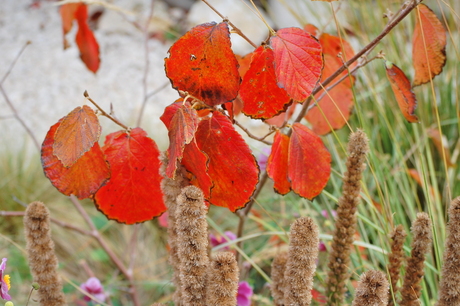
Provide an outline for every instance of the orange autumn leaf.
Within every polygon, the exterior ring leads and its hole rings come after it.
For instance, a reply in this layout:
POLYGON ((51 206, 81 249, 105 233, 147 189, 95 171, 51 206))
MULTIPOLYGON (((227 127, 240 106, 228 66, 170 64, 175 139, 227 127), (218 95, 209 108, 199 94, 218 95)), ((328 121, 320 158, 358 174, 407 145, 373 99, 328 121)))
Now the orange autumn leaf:
POLYGON ((199 123, 199 118, 195 109, 191 108, 189 103, 183 103, 181 98, 180 101, 174 103, 166 108, 164 113, 160 118, 168 129, 168 133, 170 144, 168 148, 169 163, 166 169, 166 175, 173 179, 177 168, 177 162, 181 161, 183 156, 183 152, 186 144, 189 144, 193 139, 199 123))
POLYGON ((283 195, 288 193, 291 189, 291 185, 288 179, 288 164, 289 144, 290 140, 289 136, 283 134, 278 130, 275 135, 273 144, 271 152, 267 162, 267 168, 266 168, 268 176, 274 181, 274 187, 275 191, 283 195))
POLYGON ((450 154, 450 152, 447 145, 447 140, 444 135, 441 134, 438 129, 433 128, 429 128, 427 131, 428 136, 431 138, 438 152, 442 159, 443 154, 445 154, 446 162, 448 167, 455 167, 456 165, 452 162, 452 158, 450 154))
POLYGON ((312 35, 317 38, 319 33, 319 29, 315 26, 312 24, 306 24, 303 29, 307 32, 308 32, 312 35))
POLYGON ((184 95, 188 94, 202 101, 210 106, 214 106, 233 101, 236 97, 238 93, 240 82, 240 76, 238 70, 238 63, 234 54, 231 49, 230 34, 226 21, 218 24, 214 23, 208 23, 202 24, 193 28, 178 40, 169 50, 170 57, 165 59, 165 68, 167 76, 172 81, 172 86, 184 95))
POLYGON ((115 132, 107 135, 103 149, 111 168, 112 174, 110 180, 96 192, 94 199, 96 206, 107 218, 115 220, 121 223, 132 224, 146 221, 161 215, 166 209, 163 200, 163 194, 160 185, 162 179, 159 173, 160 162, 159 159, 159 151, 154 141, 140 128, 134 128, 130 132, 122 131, 115 132))
POLYGON ((389 61, 385 61, 386 73, 392 89, 394 93, 400 109, 404 116, 409 122, 414 123, 419 122, 418 118, 415 114, 415 110, 417 106, 417 101, 415 95, 412 90, 410 82, 402 70, 398 67, 389 61))
POLYGON ((310 95, 320 78, 323 65, 322 52, 321 46, 316 38, 309 33, 299 28, 285 28, 278 30, 276 36, 270 37, 270 44, 274 51, 275 60, 275 71, 279 87, 284 88, 290 97, 299 102, 303 101, 310 95))
POLYGON ((72 194, 81 199, 87 198, 93 195, 110 177, 110 171, 109 166, 97 142, 86 152, 70 167, 65 167, 57 157, 53 153, 53 145, 55 141, 56 132, 62 123, 62 119, 52 126, 48 132, 42 145, 41 154, 41 160, 43 169, 46 176, 51 182, 53 186, 57 188, 63 194, 69 196, 72 194))
POLYGON ((413 35, 412 45, 412 55, 415 72, 414 83, 414 87, 428 82, 441 72, 446 62, 446 56, 445 49, 447 41, 446 38, 446 30, 441 22, 430 8, 424 4, 418 4, 416 12, 416 22, 413 35))
MULTIPOLYGON (((317 105, 308 111, 305 118, 312 126, 314 132, 319 135, 325 135, 333 130, 337 130, 343 127, 349 119, 354 105, 353 94, 350 82, 348 78, 343 81, 327 92, 317 105)), ((328 54, 324 54, 325 66, 323 72, 322 80, 326 79, 342 65, 334 59, 332 55, 328 54)), ((314 96, 317 98, 324 94, 324 90, 314 96)))
POLYGON ((95 142, 97 142, 100 136, 101 128, 97 117, 93 110, 85 105, 82 107, 78 107, 64 117, 55 134, 53 148, 53 153, 62 163, 66 167, 72 166, 81 156, 92 148, 95 142))
POLYGON ((331 157, 320 137, 303 125, 299 123, 294 123, 292 127, 292 133, 289 146, 288 169, 288 177, 291 182, 291 187, 294 192, 303 197, 311 199, 319 195, 326 185, 329 179, 331 170, 331 157))
MULTIPOLYGON (((256 188, 258 181, 259 171, 256 159, 252 154, 250 149, 241 136, 234 128, 230 120, 224 115, 218 111, 214 111, 212 117, 203 119, 200 123, 195 136, 196 143, 200 151, 208 156, 207 170, 202 168, 197 171, 206 171, 213 183, 211 191, 211 195, 207 200, 212 204, 217 206, 226 207, 233 212, 245 206, 249 201, 256 188)), ((186 159, 185 151, 183 159, 186 159)), ((197 173, 193 172, 191 173, 197 175, 197 173)))
POLYGON ((268 119, 286 110, 290 102, 290 98, 284 89, 278 87, 275 73, 274 62, 274 53, 272 49, 267 46, 259 46, 253 53, 251 64, 249 69, 245 74, 242 81, 239 94, 243 102, 243 107, 242 112, 253 119, 268 119))
POLYGON ((88 18, 88 13, 86 4, 81 6, 79 6, 75 13, 75 17, 78 23, 78 30, 76 36, 76 42, 80 52, 81 59, 85 64, 88 69, 94 73, 96 73, 98 69, 100 64, 99 51, 99 45, 94 35, 87 22, 88 18))

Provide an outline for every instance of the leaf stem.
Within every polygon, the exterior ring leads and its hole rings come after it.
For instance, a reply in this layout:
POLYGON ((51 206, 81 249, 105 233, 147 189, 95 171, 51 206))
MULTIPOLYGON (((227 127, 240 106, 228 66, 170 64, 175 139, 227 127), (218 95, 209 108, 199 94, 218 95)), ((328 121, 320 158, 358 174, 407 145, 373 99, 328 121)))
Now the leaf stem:
POLYGON ((254 135, 246 128, 237 121, 234 118, 234 124, 236 125, 244 131, 248 136, 249 137, 256 140, 268 145, 272 145, 272 143, 268 141, 264 140, 267 137, 275 131, 271 131, 266 135, 262 137, 258 137, 254 135))
POLYGON ((232 23, 229 19, 225 17, 206 0, 200 0, 203 2, 216 13, 220 17, 224 20, 226 20, 231 27, 234 32, 239 35, 255 48, 257 48, 257 45, 250 40, 243 32, 232 23))
POLYGON ((108 118, 121 127, 128 131, 131 129, 125 125, 109 114, 104 111, 93 99, 91 99, 89 95, 85 89, 83 96, 84 95, 86 99, 92 103, 102 114, 104 116, 108 118))

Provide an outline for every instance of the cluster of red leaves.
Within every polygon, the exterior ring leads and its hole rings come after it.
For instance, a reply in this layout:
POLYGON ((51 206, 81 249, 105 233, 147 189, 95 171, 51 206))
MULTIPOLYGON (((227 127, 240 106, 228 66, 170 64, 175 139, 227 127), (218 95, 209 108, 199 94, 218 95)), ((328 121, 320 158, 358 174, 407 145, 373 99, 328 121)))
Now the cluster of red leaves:
POLYGON ((78 30, 75 39, 77 45, 80 51, 80 55, 81 59, 89 70, 96 73, 100 65, 99 50, 99 45, 93 33, 88 24, 88 11, 87 6, 83 3, 68 3, 70 4, 65 4, 60 7, 60 12, 62 21, 64 41, 64 49, 68 48, 69 44, 66 38, 66 35, 72 28, 74 20, 76 20, 78 25, 78 30))
MULTIPOLYGON (((445 46, 446 48, 446 30, 435 14, 429 7, 424 4, 418 4, 416 12, 416 21, 414 29, 412 44, 412 58, 415 74, 413 86, 421 85, 429 82, 437 75, 441 73, 446 61, 445 46)), ((386 72, 400 109, 404 116, 409 122, 414 123, 419 121, 415 114, 415 110, 417 106, 417 101, 409 80, 402 70, 391 62, 385 61, 386 72)))
MULTIPOLYGON (((170 161, 166 173, 172 179, 179 162, 190 173, 191 183, 201 188, 207 200, 214 205, 228 207, 232 212, 243 207, 249 202, 258 182, 259 169, 256 161, 249 148, 232 124, 232 115, 239 110, 233 105, 236 98, 242 104, 241 111, 252 118, 269 119, 284 111, 292 101, 302 102, 310 95, 320 78, 323 64, 321 46, 317 39, 307 32, 299 28, 288 28, 282 29, 250 54, 238 60, 231 50, 229 24, 223 22, 202 24, 193 28, 177 41, 169 50, 170 56, 165 61, 166 72, 174 88, 178 90, 183 98, 168 107, 161 118, 169 131, 170 145, 168 152, 170 161), (202 116, 195 110, 205 107, 210 113, 202 116), (229 117, 217 109, 217 105, 224 105, 229 117)), ((320 193, 327 183, 330 173, 330 156, 319 137, 303 125, 295 123, 291 138, 278 132, 276 139, 286 139, 277 156, 271 155, 269 165, 277 192, 285 194, 291 189, 300 195, 311 199, 320 193)), ((280 146, 275 140, 273 153, 280 146)))
POLYGON ((46 136, 42 146, 41 156, 44 173, 58 190, 65 195, 74 195, 80 199, 91 198, 95 201, 97 208, 110 219, 129 224, 146 221, 162 214, 166 209, 160 187, 159 163, 159 151, 153 140, 147 137, 146 132, 139 128, 128 131, 120 131, 107 135, 105 145, 101 148, 98 143, 101 131, 98 119, 93 110, 89 106, 78 107, 50 128, 46 136))

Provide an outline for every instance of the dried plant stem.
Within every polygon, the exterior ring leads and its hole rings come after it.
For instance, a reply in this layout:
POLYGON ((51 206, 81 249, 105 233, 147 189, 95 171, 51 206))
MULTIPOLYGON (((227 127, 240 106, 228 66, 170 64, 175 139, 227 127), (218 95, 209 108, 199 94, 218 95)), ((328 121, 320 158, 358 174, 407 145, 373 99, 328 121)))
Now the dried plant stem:
POLYGON ((181 293, 180 270, 180 258, 178 255, 178 246, 177 219, 176 215, 177 213, 177 205, 176 198, 180 195, 182 188, 188 185, 188 180, 186 180, 182 174, 182 169, 181 167, 176 170, 175 177, 174 179, 170 178, 166 175, 166 169, 169 163, 169 160, 165 151, 160 155, 161 164, 160 173, 163 178, 161 185, 164 197, 164 202, 168 210, 168 243, 170 248, 168 261, 173 268, 173 273, 172 280, 176 288, 173 297, 174 305, 181 305, 181 293))
POLYGON ((447 230, 448 232, 448 236, 445 243, 444 260, 441 277, 440 284, 439 299, 435 306, 443 306, 460 305, 460 225, 460 197, 456 197, 451 203, 449 210, 449 224, 447 230))
POLYGON ((424 272, 424 266, 425 256, 431 248, 431 230, 432 226, 430 218, 427 214, 422 212, 417 214, 416 220, 413 222, 411 230, 413 236, 411 256, 408 260, 406 270, 404 281, 401 290, 402 299, 399 305, 402 306, 419 306, 420 304, 419 298, 421 294, 421 283, 424 272))
POLYGON ((272 297, 274 298, 274 302, 275 306, 284 306, 284 293, 286 286, 286 281, 284 277, 288 256, 288 252, 284 252, 277 255, 274 259, 271 266, 271 280, 272 278, 271 291, 272 297))
POLYGON ((83 94, 85 98, 89 101, 100 111, 102 115, 108 118, 116 124, 128 131, 131 129, 125 125, 115 118, 106 112, 91 98, 86 90, 85 90, 83 94))
POLYGON ((29 266, 34 277, 34 281, 38 283, 40 287, 38 291, 40 304, 42 306, 61 306, 66 305, 65 297, 62 291, 62 285, 61 280, 57 272, 58 265, 58 261, 54 251, 54 243, 51 238, 49 211, 43 203, 39 202, 32 202, 28 207, 24 218, 25 234, 27 245, 27 250, 29 262, 29 266))
POLYGON ((133 273, 127 269, 121 260, 111 249, 102 237, 96 227, 87 213, 78 200, 75 196, 71 195, 70 199, 91 230, 91 236, 95 238, 96 240, 112 261, 115 265, 126 278, 129 284, 129 292, 132 298, 134 306, 141 306, 139 299, 134 283, 133 273))
POLYGON ((239 271, 235 256, 230 252, 217 252, 214 256, 208 271, 208 284, 206 290, 207 305, 232 306, 236 306, 236 297, 238 289, 239 271))
POLYGON ((389 306, 393 306, 396 299, 396 294, 400 288, 396 287, 400 277, 400 270, 405 258, 403 247, 405 238, 407 235, 402 225, 398 225, 391 234, 392 243, 391 244, 391 252, 389 255, 389 262, 388 269, 391 282, 392 294, 390 294, 389 306))
POLYGON ((331 248, 328 261, 329 272, 326 284, 327 288, 327 295, 329 299, 328 305, 334 305, 338 306, 344 304, 346 288, 346 283, 350 276, 350 259, 351 249, 356 229, 356 211, 359 203, 360 183, 363 171, 365 167, 364 163, 368 149, 368 141, 367 137, 363 131, 359 130, 351 134, 348 146, 347 171, 344 175, 343 180, 342 194, 338 202, 337 215, 331 248))
POLYGON ((352 306, 386 306, 388 302, 388 296, 389 284, 384 273, 380 271, 371 270, 362 274, 359 281, 357 289, 355 293, 355 298, 353 301, 352 306))
POLYGON ((177 239, 178 251, 178 255, 180 259, 180 273, 183 305, 192 306, 202 306, 206 305, 206 298, 207 272, 209 264, 209 259, 207 253, 208 243, 206 213, 207 209, 204 202, 204 197, 202 191, 198 188, 194 186, 188 186, 183 188, 181 193, 177 198, 177 215, 181 217, 180 222, 177 222, 177 231, 178 235, 177 239))
POLYGON ((316 262, 318 255, 319 235, 319 231, 317 226, 311 218, 303 217, 298 219, 292 224, 290 232, 290 238, 288 256, 284 278, 285 285, 284 296, 284 304, 289 305, 306 306, 310 305, 312 297, 311 292, 313 285, 313 278, 316 268, 316 262))

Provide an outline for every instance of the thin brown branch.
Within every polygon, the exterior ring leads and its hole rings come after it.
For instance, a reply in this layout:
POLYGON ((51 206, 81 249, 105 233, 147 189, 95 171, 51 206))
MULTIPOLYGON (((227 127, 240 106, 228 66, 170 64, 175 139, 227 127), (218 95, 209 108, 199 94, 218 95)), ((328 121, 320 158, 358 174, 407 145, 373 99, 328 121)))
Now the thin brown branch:
POLYGON ((228 22, 228 24, 232 27, 232 31, 240 36, 244 39, 255 48, 257 48, 257 45, 250 40, 244 33, 229 20, 225 17, 207 1, 205 0, 201 0, 218 15, 224 20, 228 22))
POLYGON ((149 54, 149 33, 148 29, 153 15, 153 9, 155 0, 151 0, 149 14, 143 29, 144 37, 144 71, 142 84, 143 86, 143 100, 141 108, 136 125, 140 126, 145 108, 147 100, 147 94, 148 86, 147 84, 150 65, 149 54))
POLYGON ((97 241, 113 262, 120 271, 127 279, 129 283, 129 292, 133 300, 133 304, 136 306, 141 306, 139 299, 136 289, 134 285, 134 281, 132 273, 128 270, 117 255, 113 252, 105 241, 100 234, 95 225, 87 213, 78 200, 75 196, 71 195, 70 199, 91 230, 92 235, 97 241))
MULTIPOLYGON (((353 57, 346 62, 322 83, 323 87, 328 85, 338 76, 353 63, 363 56, 370 53, 383 38, 389 34, 391 30, 403 20, 418 4, 422 2, 421 0, 415 0, 408 3, 403 4, 400 10, 396 13, 394 18, 389 22, 380 34, 360 51, 353 57)), ((299 114, 295 120, 295 122, 300 122, 307 112, 311 101, 313 96, 323 89, 321 86, 317 86, 311 94, 311 96, 304 101, 303 106, 299 114)))
POLYGON ((85 98, 89 101, 100 111, 102 115, 110 119, 111 120, 116 124, 122 127, 122 128, 126 130, 130 130, 130 128, 125 125, 109 114, 104 111, 93 99, 91 99, 89 95, 85 89, 84 94, 85 98))
POLYGON ((28 40, 23 46, 16 56, 12 63, 11 62, 10 66, 7 71, 3 77, 0 82, 0 85, 2 85, 9 75, 20 57, 25 50, 27 46, 31 44, 30 40, 29 42, 28 40))
POLYGON ((253 134, 246 128, 242 125, 236 120, 233 120, 235 125, 236 125, 244 131, 248 136, 249 137, 256 140, 268 145, 272 145, 272 143, 268 141, 264 140, 265 138, 273 132, 271 132, 267 135, 261 138, 256 136, 253 134))

